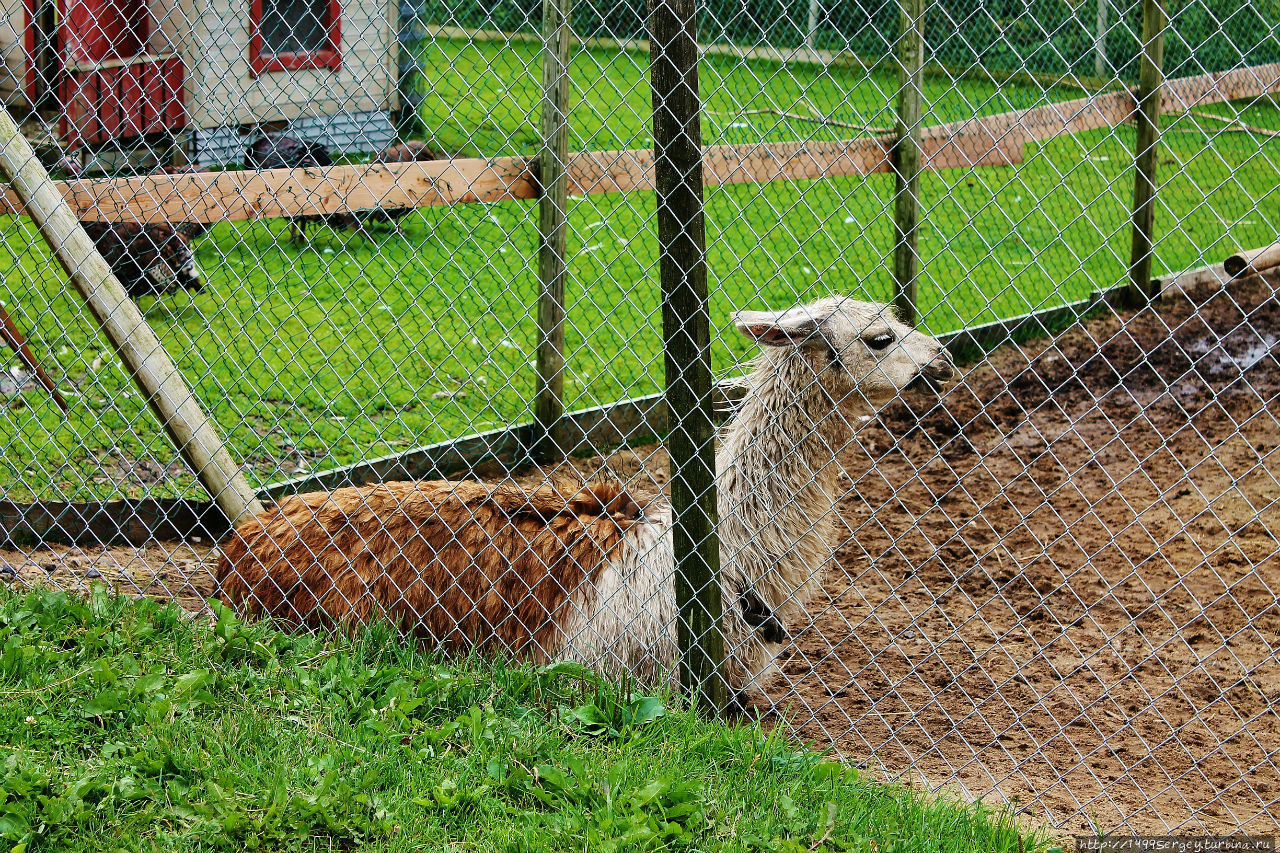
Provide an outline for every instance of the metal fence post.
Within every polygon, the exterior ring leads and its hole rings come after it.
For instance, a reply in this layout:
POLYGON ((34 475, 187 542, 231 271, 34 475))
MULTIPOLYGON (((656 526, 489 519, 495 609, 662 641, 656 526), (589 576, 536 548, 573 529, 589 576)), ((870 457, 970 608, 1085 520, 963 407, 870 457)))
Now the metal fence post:
POLYGON ((919 189, 919 176, 922 169, 921 133, 922 105, 923 23, 926 0, 900 0, 900 25, 897 49, 898 62, 897 137, 893 152, 895 187, 894 303, 905 323, 914 323, 917 316, 919 189))
POLYGON ((570 0, 543 0, 542 98, 541 129, 538 268, 540 287, 537 313, 538 341, 536 361, 537 365, 535 458, 545 462, 558 458, 568 451, 563 438, 565 280, 567 276, 567 241, 568 149, 570 0))
POLYGON ((400 0, 398 7, 399 21, 396 34, 397 106, 394 117, 397 136, 405 142, 423 130, 423 122, 419 112, 424 100, 424 95, 419 89, 421 78, 421 67, 417 53, 417 46, 423 35, 415 5, 408 0, 400 0))
POLYGON ((1136 119, 1137 125, 1135 148, 1135 178, 1132 223, 1132 245, 1127 303, 1134 306, 1145 304, 1150 295, 1151 268, 1153 251, 1159 128, 1162 94, 1164 33, 1167 23, 1165 0, 1143 0, 1143 37, 1136 119))
POLYGON ((715 713, 725 706, 725 684, 720 675, 724 654, 724 641, 720 629, 719 545, 715 530, 718 514, 716 498, 709 311, 706 260, 695 0, 650 0, 651 67, 657 208, 668 421, 667 444, 670 456, 679 641, 682 654, 681 680, 687 692, 702 709, 715 713))

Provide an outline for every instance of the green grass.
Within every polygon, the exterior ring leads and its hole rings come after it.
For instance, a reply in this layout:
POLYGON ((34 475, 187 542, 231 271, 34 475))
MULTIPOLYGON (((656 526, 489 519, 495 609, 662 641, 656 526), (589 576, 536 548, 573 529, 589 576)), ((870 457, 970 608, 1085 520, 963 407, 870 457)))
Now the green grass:
POLYGON ((389 631, 372 631, 353 640, 289 635, 221 613, 216 624, 193 621, 176 607, 112 597, 99 587, 87 600, 52 590, 0 593, 0 840, 12 851, 265 849, 274 851, 454 849, 541 851, 1016 851, 1044 849, 1046 837, 1021 837, 1009 814, 875 782, 862 773, 803 750, 754 723, 724 724, 687 712, 670 696, 626 692, 573 665, 532 666, 437 658, 396 641, 389 631))
MULTIPOLYGON (((315 228, 309 246, 289 246, 282 221, 220 224, 198 243, 198 256, 210 282, 204 293, 142 300, 149 320, 257 484, 372 457, 529 419, 536 331, 536 205, 514 202, 421 210, 406 220, 406 235, 367 238, 315 228)), ((939 333, 1080 298, 1124 281, 1128 261, 1133 129, 1120 127, 1031 145, 1021 167, 934 172, 923 176, 920 301, 927 329, 939 333)), ((0 492, 14 500, 201 493, 186 474, 157 482, 129 471, 136 460, 173 460, 171 447, 28 223, 8 217, 0 226, 10 252, 1 257, 2 297, 65 389, 78 393, 66 422, 37 389, 23 393, 0 417, 0 492)), ((891 176, 715 187, 706 193, 715 368, 729 371, 748 349, 726 323, 731 308, 777 306, 831 291, 884 300, 891 294, 891 176)), ((651 193, 573 198, 570 205, 566 402, 571 410, 657 390, 662 382, 657 252, 651 193)), ((1235 248, 1263 245, 1280 233, 1275 194, 1280 181, 1280 142, 1244 134, 1168 133, 1161 158, 1156 267, 1168 271, 1219 260, 1235 248)), ((851 123, 886 124, 892 82, 880 72, 707 58, 701 69, 709 143, 828 137, 853 132, 744 110, 828 113, 851 123)), ((422 109, 433 143, 456 154, 532 153, 539 77, 534 47, 437 41, 425 49, 430 98, 422 109)), ((573 148, 614 149, 649 143, 644 55, 594 49, 574 55, 573 148)), ((961 81, 951 88, 929 77, 927 122, 1024 107, 1078 93, 961 81)), ((1280 128, 1280 110, 1263 101, 1240 113, 1253 126, 1280 128)))
MULTIPOLYGON (((699 83, 704 110, 703 138, 708 145, 804 139, 827 140, 847 138, 854 132, 847 128, 799 120, 778 113, 824 116, 847 124, 892 128, 897 76, 884 70, 796 63, 791 65, 710 55, 700 62, 699 83)), ((418 88, 427 95, 421 111, 430 139, 443 151, 470 157, 537 153, 541 87, 539 52, 537 44, 432 40, 422 51, 423 78, 418 88)), ((611 150, 651 145, 651 94, 648 82, 648 54, 610 49, 578 49, 571 59, 571 150, 611 150)), ((924 82, 925 123, 936 124, 1081 96, 1078 90, 971 81, 953 87, 946 79, 930 76, 924 82)))

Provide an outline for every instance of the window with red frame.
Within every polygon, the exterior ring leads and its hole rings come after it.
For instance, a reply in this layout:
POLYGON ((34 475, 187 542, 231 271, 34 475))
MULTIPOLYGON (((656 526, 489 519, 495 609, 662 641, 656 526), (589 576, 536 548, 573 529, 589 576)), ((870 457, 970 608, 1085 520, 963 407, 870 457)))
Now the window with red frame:
POLYGON ((254 75, 268 72, 322 68, 337 69, 341 64, 340 41, 341 0, 251 0, 251 15, 250 64, 254 75))

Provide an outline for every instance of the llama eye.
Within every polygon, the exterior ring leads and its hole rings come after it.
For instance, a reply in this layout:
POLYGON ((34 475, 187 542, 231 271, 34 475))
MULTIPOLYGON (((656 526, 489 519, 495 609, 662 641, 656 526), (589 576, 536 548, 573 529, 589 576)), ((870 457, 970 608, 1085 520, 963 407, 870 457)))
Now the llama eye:
POLYGON ((883 350, 893 343, 896 338, 890 333, 883 333, 867 339, 866 342, 871 349, 876 350, 883 350))

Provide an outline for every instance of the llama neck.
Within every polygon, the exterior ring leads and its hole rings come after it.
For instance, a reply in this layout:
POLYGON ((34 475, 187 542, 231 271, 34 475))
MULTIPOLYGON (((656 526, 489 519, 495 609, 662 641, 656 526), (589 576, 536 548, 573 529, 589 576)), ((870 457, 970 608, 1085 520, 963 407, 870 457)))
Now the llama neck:
POLYGON ((716 468, 722 472, 737 469, 752 487, 775 483, 782 488, 781 494, 794 494, 813 484, 838 478, 837 455, 852 437, 847 408, 843 411, 805 362, 793 357, 776 366, 766 363, 757 368, 741 405, 725 432, 716 468))
POLYGON ((752 377, 748 394, 726 431, 717 462, 722 545, 726 555, 739 567, 745 578, 755 582, 763 573, 778 573, 790 589, 804 583, 829 556, 828 532, 838 491, 840 467, 836 456, 852 436, 849 422, 807 362, 795 357, 778 363, 762 362, 752 377))

